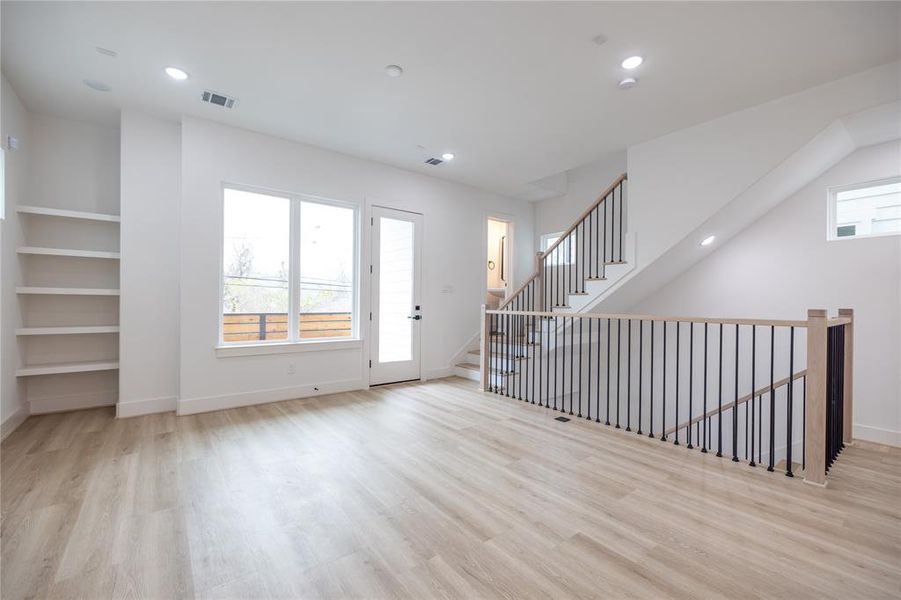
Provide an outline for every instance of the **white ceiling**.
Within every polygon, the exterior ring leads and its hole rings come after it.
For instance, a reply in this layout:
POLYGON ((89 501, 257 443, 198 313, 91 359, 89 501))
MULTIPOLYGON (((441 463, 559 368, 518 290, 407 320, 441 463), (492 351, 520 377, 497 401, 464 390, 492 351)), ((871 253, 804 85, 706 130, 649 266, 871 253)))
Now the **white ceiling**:
POLYGON ((115 124, 119 107, 136 107, 174 118, 182 114, 200 116, 504 193, 519 194, 525 185, 649 138, 898 59, 901 2, 651 3, 236 3, 182 2, 66 3, 2 2, 2 69, 30 110, 115 124), (621 59, 637 52, 647 59, 637 71, 639 85, 630 91, 617 90, 621 59), (239 105, 230 111, 200 103, 199 96, 204 87, 238 97, 239 105), (458 159, 435 168, 422 164, 425 157, 454 150, 458 159), (178 84, 162 74, 165 65, 182 66, 192 77, 178 84), (112 92, 98 93, 81 84, 85 78, 109 83, 112 92), (393 79, 383 73, 385 64, 402 64, 406 75, 393 79), (96 45, 119 52, 116 59, 95 52, 96 45), (600 47, 591 40, 601 33, 608 39, 600 47))

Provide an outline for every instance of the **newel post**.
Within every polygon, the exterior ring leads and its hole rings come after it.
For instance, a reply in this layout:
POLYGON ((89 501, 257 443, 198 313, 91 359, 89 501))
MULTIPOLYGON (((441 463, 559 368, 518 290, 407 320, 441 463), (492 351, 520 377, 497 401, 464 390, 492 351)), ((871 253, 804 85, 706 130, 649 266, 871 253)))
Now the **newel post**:
POLYGON ((535 306, 535 310, 542 313, 545 309, 545 288, 544 284, 545 278, 545 273, 544 266, 545 264, 543 252, 536 252, 536 268, 538 288, 535 306))
POLYGON ((489 353, 488 353, 490 337, 490 320, 486 314, 486 304, 481 304, 481 325, 480 330, 481 334, 480 347, 480 388, 484 391, 490 391, 489 353))
POLYGON ((826 413, 827 391, 827 340, 828 336, 826 311, 822 309, 809 309, 808 313, 807 326, 807 374, 805 468, 805 482, 822 486, 826 484, 826 413))
POLYGON ((839 316, 850 319, 850 323, 844 325, 844 356, 843 375, 844 379, 843 388, 843 441, 844 445, 850 445, 853 440, 853 348, 854 311, 850 308, 839 309, 839 316))

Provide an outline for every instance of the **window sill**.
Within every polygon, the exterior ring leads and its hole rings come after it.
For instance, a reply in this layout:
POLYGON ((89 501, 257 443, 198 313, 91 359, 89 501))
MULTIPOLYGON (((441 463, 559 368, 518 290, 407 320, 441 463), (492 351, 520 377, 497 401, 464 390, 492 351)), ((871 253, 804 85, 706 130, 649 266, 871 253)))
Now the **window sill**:
POLYGON ((343 340, 322 340, 298 342, 276 342, 249 344, 238 344, 218 345, 214 347, 217 358, 243 356, 297 353, 313 351, 331 351, 362 348, 362 340, 357 339, 343 340))

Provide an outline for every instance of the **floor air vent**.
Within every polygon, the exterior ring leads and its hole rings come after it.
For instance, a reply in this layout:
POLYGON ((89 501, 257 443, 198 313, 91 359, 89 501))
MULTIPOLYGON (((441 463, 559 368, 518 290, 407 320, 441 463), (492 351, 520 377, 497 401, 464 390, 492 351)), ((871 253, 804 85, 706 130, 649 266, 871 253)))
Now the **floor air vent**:
POLYGON ((557 421, 564 422, 568 422, 571 420, 567 417, 559 416, 554 419, 557 421))
POLYGON ((438 165, 443 163, 444 161, 443 160, 439 158, 438 158, 433 157, 429 158, 424 161, 426 164, 433 165, 438 165))
POLYGON ((232 109, 235 105, 238 99, 226 96, 225 95, 210 91, 207 90, 202 93, 202 101, 227 108, 232 109))

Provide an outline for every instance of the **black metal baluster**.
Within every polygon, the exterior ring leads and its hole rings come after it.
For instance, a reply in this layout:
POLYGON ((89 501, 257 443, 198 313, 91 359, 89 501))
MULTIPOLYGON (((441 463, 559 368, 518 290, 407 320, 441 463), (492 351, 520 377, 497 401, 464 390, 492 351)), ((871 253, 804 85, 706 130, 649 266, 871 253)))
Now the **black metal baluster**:
POLYGON ((751 420, 750 433, 750 461, 749 465, 752 467, 756 466, 755 457, 755 422, 756 402, 757 398, 756 393, 756 337, 756 325, 752 325, 751 367, 751 407, 750 416, 751 420))
POLYGON ((617 370, 616 405, 616 419, 615 428, 620 429, 620 400, 621 378, 621 319, 617 319, 617 370))
POLYGON ((643 373, 643 320, 639 320, 639 370, 638 403, 638 423, 637 434, 642 435, 642 425, 643 421, 642 416, 642 404, 643 396, 642 392, 644 371, 643 373))
POLYGON ((654 414, 654 377, 655 371, 654 367, 655 355, 654 349, 655 341, 654 331, 655 321, 651 319, 650 326, 650 362, 649 407, 649 430, 648 437, 654 438, 653 418, 654 414))
MULTIPOLYGON (((570 317, 570 381, 569 404, 570 408, 569 413, 571 416, 573 413, 574 374, 574 335, 575 337, 574 317, 570 317)), ((565 328, 565 321, 564 326, 565 328)))
POLYGON ((583 348, 583 318, 579 318, 579 354, 580 358, 579 365, 579 375, 578 410, 577 416, 581 418, 582 416, 582 399, 583 377, 583 362, 584 358, 582 350, 583 348))
POLYGON ((675 322, 676 332, 676 357, 675 392, 675 436, 674 445, 679 445, 679 409, 680 377, 680 335, 681 323, 677 321, 675 322))
POLYGON ((723 323, 719 323, 719 337, 718 366, 719 370, 718 377, 718 425, 717 429, 718 449, 716 455, 718 457, 722 457, 722 382, 723 374, 722 370, 723 348, 723 323))
POLYGON ((513 333, 510 324, 510 314, 504 316, 505 329, 506 335, 506 341, 501 371, 502 379, 504 387, 504 393, 506 397, 510 397, 510 388, 512 384, 512 377, 508 383, 508 374, 510 362, 510 356, 512 348, 511 344, 514 342, 513 337, 513 333))
POLYGON ((561 370, 561 376, 560 411, 565 412, 566 389, 565 385, 566 381, 566 337, 567 319, 564 315, 563 320, 563 325, 561 333, 562 339, 562 346, 561 353, 562 357, 561 370))
POLYGON ((610 389, 611 385, 610 380, 610 376, 611 356, 610 352, 611 320, 607 318, 606 352, 606 414, 605 425, 610 425, 610 389))
POLYGON ((689 322, 689 403, 687 435, 687 449, 693 449, 692 441, 691 428, 693 416, 693 334, 693 330, 694 322, 689 322))
POLYGON ((662 405, 661 416, 662 424, 660 441, 666 441, 666 429, 665 425, 666 419, 666 395, 667 391, 666 380, 667 354, 667 321, 663 320, 663 342, 662 365, 662 405))
POLYGON ((793 420, 793 393, 794 381, 793 377, 794 371, 794 337, 795 329, 792 325, 790 329, 789 375, 789 381, 787 391, 787 430, 786 461, 787 467, 786 476, 793 477, 792 466, 793 420))
POLYGON ((598 331, 597 354, 597 366, 596 370, 597 376, 597 383, 596 404, 595 421, 599 423, 601 387, 601 346, 602 326, 600 318, 598 321, 598 331))
POLYGON ((739 324, 735 324, 735 368, 734 372, 735 380, 735 398, 732 410, 733 414, 732 440, 733 451, 732 462, 739 462, 737 449, 738 417, 739 385, 739 324))
POLYGON ((622 262, 623 260, 623 194, 623 183, 618 184, 620 199, 619 229, 619 261, 622 262))
POLYGON ((767 471, 774 472, 775 444, 775 398, 774 375, 775 328, 771 325, 771 345, 770 350, 771 354, 770 367, 770 408, 769 417, 770 421, 769 438, 769 458, 767 471))
POLYGON ((632 341, 631 324, 632 320, 628 318, 627 325, 627 334, 628 338, 627 347, 627 416, 626 431, 631 432, 631 382, 632 384, 631 369, 632 341))
POLYGON ((593 319, 589 319, 588 324, 588 354, 587 367, 588 373, 586 402, 587 414, 586 418, 590 421, 590 409, 591 391, 592 359, 591 361, 592 353, 592 341, 593 319))
POLYGON ((708 323, 704 322, 704 354, 703 383, 703 410, 702 414, 703 424, 703 436, 701 452, 706 454, 709 443, 708 438, 708 425, 709 419, 707 416, 708 370, 708 323))
POLYGON ((603 259, 602 268, 602 277, 606 277, 607 248, 607 206, 609 203, 608 201, 609 197, 606 197, 603 202, 604 209, 603 222, 603 242, 602 261, 603 259))

